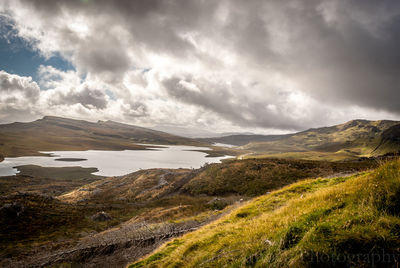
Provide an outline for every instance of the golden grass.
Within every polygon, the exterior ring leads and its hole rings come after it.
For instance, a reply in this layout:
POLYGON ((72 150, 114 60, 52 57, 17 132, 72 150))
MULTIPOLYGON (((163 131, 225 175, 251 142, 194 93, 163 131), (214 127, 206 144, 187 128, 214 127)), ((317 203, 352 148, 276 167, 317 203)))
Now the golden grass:
POLYGON ((341 267, 348 266, 371 267, 371 260, 352 258, 361 254, 377 254, 382 251, 393 254, 400 245, 400 207, 400 161, 397 160, 386 164, 374 171, 361 173, 347 178, 317 179, 299 182, 267 195, 259 197, 221 219, 194 232, 187 234, 164 245, 152 254, 128 267, 242 267, 246 266, 263 267, 327 267, 341 267), (318 258, 325 255, 325 259, 318 258))
POLYGON ((341 150, 337 152, 320 152, 316 151, 298 152, 274 153, 260 153, 243 155, 242 159, 250 159, 257 158, 255 159, 272 158, 295 159, 309 160, 318 161, 344 161, 357 159, 359 156, 353 153, 341 150))

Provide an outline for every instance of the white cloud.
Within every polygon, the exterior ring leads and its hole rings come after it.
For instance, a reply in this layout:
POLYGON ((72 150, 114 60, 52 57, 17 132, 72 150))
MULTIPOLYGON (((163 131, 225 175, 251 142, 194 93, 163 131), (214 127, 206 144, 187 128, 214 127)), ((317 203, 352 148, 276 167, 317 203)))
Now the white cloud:
POLYGON ((0 70, 0 120, 3 121, 14 120, 14 118, 20 119, 22 116, 27 115, 28 118, 32 118, 31 110, 34 110, 40 94, 40 89, 36 82, 33 82, 31 77, 21 77, 17 75, 10 74, 0 70))
POLYGON ((209 128, 214 131, 245 130, 269 131, 296 130, 341 122, 355 118, 399 118, 400 108, 398 104, 400 59, 399 4, 392 0, 380 5, 375 1, 363 1, 363 5, 350 1, 295 0, 285 1, 181 1, 173 2, 157 0, 141 1, 39 1, 5 0, 0 5, 0 11, 10 17, 18 34, 42 54, 49 57, 57 52, 71 62, 76 71, 63 72, 47 65, 39 68, 41 90, 36 100, 41 107, 27 106, 35 114, 53 114, 91 119, 110 119, 144 125, 166 124, 209 128))

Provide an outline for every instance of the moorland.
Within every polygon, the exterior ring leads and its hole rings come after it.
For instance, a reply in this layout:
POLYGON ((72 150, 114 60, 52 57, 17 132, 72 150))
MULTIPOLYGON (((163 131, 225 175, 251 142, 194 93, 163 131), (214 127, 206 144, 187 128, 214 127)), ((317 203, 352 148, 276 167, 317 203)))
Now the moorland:
MULTIPOLYGON (((372 267, 366 259, 353 259, 359 253, 368 257, 385 252, 395 257, 400 240, 399 225, 400 162, 396 158, 400 147, 399 122, 354 120, 344 124, 265 138, 258 134, 255 139, 232 136, 197 140, 113 122, 90 122, 54 117, 47 117, 30 123, 14 123, 0 127, 1 138, 0 153, 4 156, 40 155, 40 151, 100 149, 104 150, 151 149, 154 144, 173 144, 208 146, 213 150, 210 155, 232 155, 221 163, 207 164, 197 169, 149 169, 115 177, 94 176, 95 168, 70 167, 54 168, 26 165, 17 168, 21 172, 14 176, 0 177, 0 265, 6 267, 123 267, 127 265, 134 267, 233 267, 284 267, 288 263, 297 267, 341 267, 345 266, 372 267), (214 146, 214 142, 234 144, 238 137, 237 147, 229 148, 214 146)), ((390 263, 375 262, 383 267, 396 265, 398 260, 393 259, 390 263)))

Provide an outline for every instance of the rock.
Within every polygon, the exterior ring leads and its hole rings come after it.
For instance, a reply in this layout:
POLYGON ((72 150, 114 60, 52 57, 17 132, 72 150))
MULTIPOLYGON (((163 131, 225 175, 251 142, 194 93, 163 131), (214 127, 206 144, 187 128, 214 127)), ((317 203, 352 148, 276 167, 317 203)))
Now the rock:
POLYGON ((93 221, 108 221, 112 219, 112 217, 107 213, 103 211, 97 213, 91 217, 93 221))
POLYGON ((274 244, 268 239, 267 239, 263 242, 266 244, 270 245, 270 246, 274 244))
POLYGON ((7 204, 3 205, 0 209, 0 215, 3 217, 11 218, 12 217, 18 217, 23 213, 25 209, 23 205, 19 203, 15 202, 12 204, 7 204))

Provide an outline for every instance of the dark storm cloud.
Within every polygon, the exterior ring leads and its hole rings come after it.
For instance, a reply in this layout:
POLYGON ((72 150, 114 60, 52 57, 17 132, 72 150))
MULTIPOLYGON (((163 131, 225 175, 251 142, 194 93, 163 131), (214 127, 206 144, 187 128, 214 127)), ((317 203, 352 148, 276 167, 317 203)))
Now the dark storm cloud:
POLYGON ((400 1, 326 1, 334 7, 334 20, 331 24, 326 22, 323 16, 318 16, 319 9, 311 9, 313 16, 300 16, 294 12, 291 16, 298 26, 291 33, 291 39, 296 48, 289 55, 293 59, 287 65, 285 70, 294 77, 303 83, 304 90, 323 101, 327 99, 340 105, 347 104, 355 104, 361 106, 387 110, 398 113, 400 112, 400 106, 397 101, 400 96, 400 52, 398 48, 400 44, 400 1))
POLYGON ((139 57, 142 49, 149 49, 153 52, 179 54, 183 57, 192 52, 193 46, 179 35, 191 30, 197 30, 201 28, 208 29, 203 20, 217 7, 217 3, 198 1, 164 1, 160 0, 140 1, 114 1, 100 0, 85 1, 69 0, 59 1, 37 0, 35 1, 22 1, 28 6, 40 14, 51 25, 57 18, 67 13, 76 16, 82 16, 90 21, 95 21, 91 30, 91 35, 84 38, 79 37, 67 29, 61 29, 65 31, 63 38, 72 46, 77 45, 74 49, 78 50, 77 60, 91 70, 120 72, 140 63, 134 57, 132 64, 128 64, 128 56, 125 52, 131 47, 135 47, 135 52, 139 57), (127 31, 128 36, 121 36, 114 26, 120 27, 127 31), (126 44, 124 38, 129 39, 130 44, 126 44))
MULTIPOLYGON (((255 80, 261 85, 245 94, 237 94, 246 90, 244 84, 237 83, 232 85, 199 79, 188 78, 187 74, 173 74, 161 82, 169 94, 176 100, 213 111, 229 121, 242 126, 254 126, 290 129, 299 128, 315 119, 322 119, 319 110, 313 110, 313 119, 300 121, 286 111, 289 104, 288 95, 276 93, 276 88, 264 84, 263 80, 277 73, 291 81, 291 91, 300 91, 324 105, 336 106, 339 111, 346 107, 361 107, 387 111, 399 115, 400 111, 400 26, 400 1, 394 0, 348 0, 293 0, 213 1, 179 0, 118 1, 96 0, 83 1, 73 0, 54 1, 50 0, 27 0, 22 3, 31 12, 39 13, 44 26, 57 32, 64 45, 64 55, 69 56, 78 70, 102 77, 106 72, 114 78, 108 80, 117 83, 122 79, 123 74, 135 67, 153 68, 158 66, 148 66, 147 54, 154 54, 173 57, 182 61, 203 63, 205 71, 226 67, 209 53, 208 49, 200 50, 187 36, 197 36, 201 40, 206 40, 222 52, 231 53, 237 60, 229 72, 236 72, 236 80, 255 80), (83 36, 67 27, 57 28, 57 18, 83 18, 90 27, 83 36), (180 81, 194 82, 198 86, 197 91, 185 88, 180 81), (264 90, 268 96, 264 98, 259 97, 264 90)), ((85 103, 104 108, 103 96, 89 98, 85 96, 64 96, 73 102, 83 99, 85 103)))
POLYGON ((77 48, 75 59, 76 62, 84 72, 100 73, 107 72, 111 72, 118 74, 130 68, 130 61, 125 50, 119 48, 124 45, 119 43, 119 41, 115 39, 113 40, 111 35, 103 32, 99 32, 94 36, 87 39, 77 48), (101 43, 101 46, 97 45, 101 43))
POLYGON ((235 96, 234 91, 252 90, 240 84, 230 85, 219 83, 212 83, 208 81, 196 81, 189 77, 182 78, 175 77, 163 81, 163 84, 169 95, 186 103, 196 105, 212 111, 220 115, 224 118, 230 121, 246 127, 265 127, 281 129, 299 129, 303 126, 298 122, 281 111, 271 110, 268 105, 274 102, 262 102, 255 100, 248 99, 245 95, 235 96), (182 82, 186 82, 196 86, 195 90, 188 88, 182 82))

